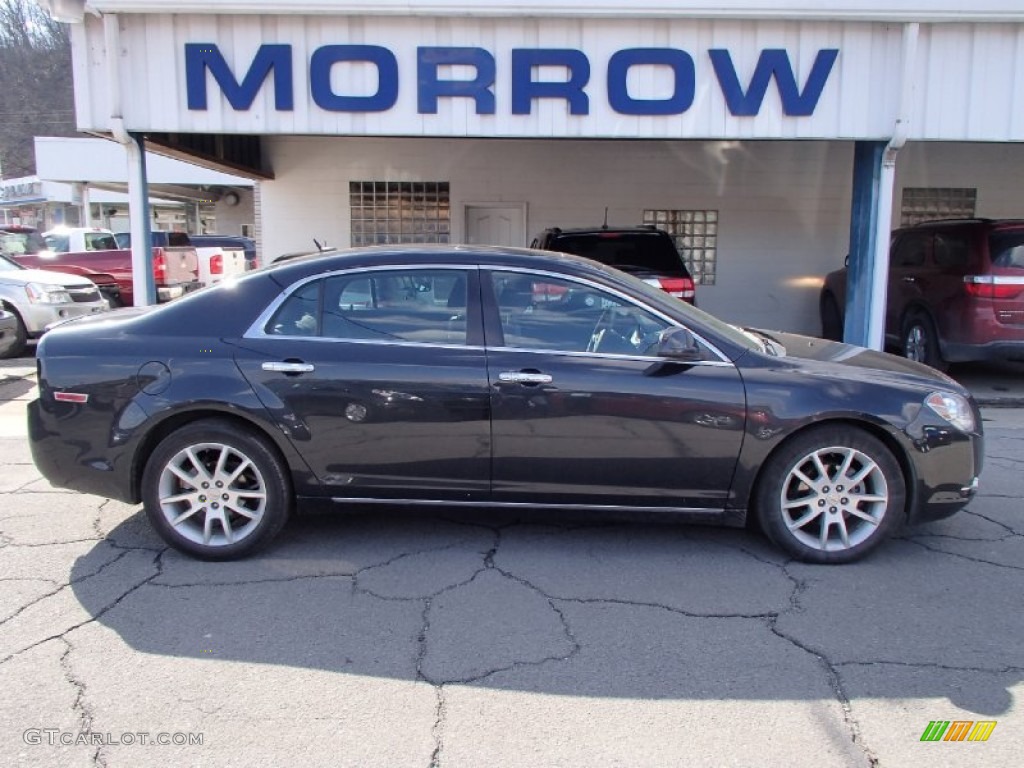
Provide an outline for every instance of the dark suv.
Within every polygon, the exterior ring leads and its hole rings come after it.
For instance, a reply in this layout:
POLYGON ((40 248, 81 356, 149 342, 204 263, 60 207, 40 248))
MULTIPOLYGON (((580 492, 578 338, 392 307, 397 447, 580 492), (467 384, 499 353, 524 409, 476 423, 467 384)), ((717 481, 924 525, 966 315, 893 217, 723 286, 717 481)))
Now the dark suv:
POLYGON ((669 233, 651 226, 612 228, 604 226, 596 228, 563 229, 557 228, 546 229, 533 239, 531 248, 555 251, 583 256, 631 274, 691 304, 695 303, 695 284, 669 233))
MULTIPOLYGON (((1024 358, 1024 220, 965 219, 930 222, 895 231, 891 241, 885 329, 887 341, 897 347, 904 356, 941 369, 946 363, 995 359, 1024 358)), ((846 268, 827 274, 820 298, 823 335, 827 338, 841 338, 846 297, 846 268)))

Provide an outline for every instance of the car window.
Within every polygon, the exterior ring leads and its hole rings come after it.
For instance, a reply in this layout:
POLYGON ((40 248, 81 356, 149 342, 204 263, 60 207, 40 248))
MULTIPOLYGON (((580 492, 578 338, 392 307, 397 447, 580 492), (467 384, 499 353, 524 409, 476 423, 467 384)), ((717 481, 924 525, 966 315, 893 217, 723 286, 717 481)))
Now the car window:
POLYGON ((0 231, 0 251, 6 255, 37 254, 41 251, 47 249, 46 243, 38 232, 32 230, 26 231, 6 232, 0 231))
POLYGON ((513 348, 635 355, 650 355, 659 338, 659 333, 669 327, 669 323, 644 309, 596 286, 539 274, 512 272, 494 272, 491 276, 498 307, 504 346, 513 348))
POLYGON ((365 272, 337 275, 308 283, 287 298, 265 327, 265 332, 274 335, 299 335, 351 340, 396 341, 443 344, 467 344, 466 296, 467 276, 465 270, 432 270, 408 269, 365 272))
POLYGON ((992 260, 994 266, 1020 269, 1024 267, 1024 231, 994 232, 990 237, 990 252, 992 260))
POLYGON ((564 234, 554 238, 550 246, 552 250, 560 251, 582 256, 625 271, 639 270, 669 274, 684 273, 686 268, 671 238, 662 232, 626 232, 604 231, 581 234, 564 234))
POLYGON ((968 240, 963 235, 947 234, 937 234, 934 241, 934 258, 937 266, 944 269, 962 269, 967 267, 969 263, 970 249, 968 240))
POLYGON ((84 239, 86 250, 92 251, 99 250, 112 250, 117 248, 117 244, 112 234, 104 233, 85 233, 84 239))
POLYGON ((899 240, 891 261, 891 266, 898 268, 908 268, 924 266, 926 260, 927 246, 927 235, 915 233, 908 233, 899 240))

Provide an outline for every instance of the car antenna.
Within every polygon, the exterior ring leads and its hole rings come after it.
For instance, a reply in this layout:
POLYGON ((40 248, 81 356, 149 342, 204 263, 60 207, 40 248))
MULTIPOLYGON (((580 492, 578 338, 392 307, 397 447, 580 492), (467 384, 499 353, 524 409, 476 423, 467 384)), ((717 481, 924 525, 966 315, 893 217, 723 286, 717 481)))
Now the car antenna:
POLYGON ((317 238, 313 237, 314 243, 318 251, 322 252, 327 250, 326 241, 322 244, 317 238))
POLYGON ((608 207, 606 206, 604 210, 604 220, 603 222, 602 229, 608 230, 608 207))

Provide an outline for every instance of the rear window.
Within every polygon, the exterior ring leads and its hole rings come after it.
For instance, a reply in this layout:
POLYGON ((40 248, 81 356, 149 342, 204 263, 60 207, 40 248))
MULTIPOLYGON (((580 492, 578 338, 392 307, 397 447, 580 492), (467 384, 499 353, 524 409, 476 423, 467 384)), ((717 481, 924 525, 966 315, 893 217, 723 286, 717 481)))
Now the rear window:
POLYGON ((992 260, 994 266, 1001 267, 1024 269, 1024 230, 1015 230, 1013 231, 995 232, 990 237, 990 252, 992 260))
POLYGON ((688 272, 670 237, 660 232, 631 232, 625 233, 600 232, 595 233, 559 235, 550 244, 551 249, 585 257, 626 272, 637 271, 683 275, 688 272))

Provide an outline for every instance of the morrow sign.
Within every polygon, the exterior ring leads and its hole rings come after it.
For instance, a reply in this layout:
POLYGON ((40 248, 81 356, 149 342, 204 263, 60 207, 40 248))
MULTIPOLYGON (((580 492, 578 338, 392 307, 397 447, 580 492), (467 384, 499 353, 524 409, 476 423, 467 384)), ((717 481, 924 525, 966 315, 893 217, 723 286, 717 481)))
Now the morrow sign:
MULTIPOLYGON (((500 107, 512 115, 530 115, 539 99, 565 101, 570 115, 590 115, 591 97, 600 94, 615 113, 634 116, 665 116, 685 114, 693 104, 698 90, 698 67, 691 53, 679 48, 622 48, 607 58, 602 85, 593 84, 591 60, 584 51, 572 48, 517 48, 510 50, 509 100, 500 107), (641 97, 631 88, 645 68, 669 75, 670 91, 641 97), (554 68, 564 74, 559 79, 542 78, 554 68)), ((303 66, 308 66, 310 96, 314 104, 328 113, 380 113, 394 108, 402 87, 415 87, 418 114, 437 114, 440 99, 471 99, 477 115, 495 115, 500 105, 495 86, 499 74, 495 54, 481 47, 426 46, 416 48, 416 83, 402 83, 397 54, 385 46, 358 44, 330 44, 315 49, 303 66), (368 66, 376 71, 376 91, 371 93, 346 92, 337 86, 336 68, 347 65, 368 66), (473 74, 459 79, 451 76, 456 72, 473 74)), ((245 72, 234 72, 215 43, 185 43, 184 50, 188 110, 207 111, 212 82, 235 111, 248 111, 268 79, 272 81, 274 110, 284 113, 295 109, 295 64, 291 44, 261 44, 245 72)), ((794 117, 813 115, 840 52, 836 48, 819 48, 805 83, 799 84, 787 49, 762 48, 752 74, 743 82, 728 48, 713 48, 705 51, 718 87, 732 116, 758 116, 771 82, 775 82, 784 115, 794 117)))

